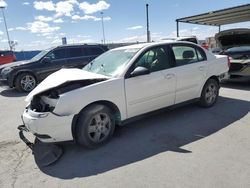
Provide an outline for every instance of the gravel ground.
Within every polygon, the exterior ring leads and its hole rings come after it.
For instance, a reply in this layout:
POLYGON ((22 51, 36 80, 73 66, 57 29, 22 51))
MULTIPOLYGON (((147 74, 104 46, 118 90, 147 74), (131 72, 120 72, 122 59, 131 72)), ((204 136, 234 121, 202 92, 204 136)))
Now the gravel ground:
POLYGON ((22 123, 20 117, 25 106, 25 95, 6 88, 0 88, 0 102, 1 106, 0 121, 0 188, 11 187, 89 187, 113 188, 126 187, 193 187, 209 187, 223 187, 227 188, 234 187, 250 187, 250 84, 223 84, 218 102, 213 108, 203 109, 193 104, 169 111, 162 112, 129 124, 116 130, 114 137, 110 143, 96 150, 87 150, 71 143, 63 144, 64 154, 55 164, 48 167, 42 167, 36 162, 32 153, 19 139, 16 127, 22 123))

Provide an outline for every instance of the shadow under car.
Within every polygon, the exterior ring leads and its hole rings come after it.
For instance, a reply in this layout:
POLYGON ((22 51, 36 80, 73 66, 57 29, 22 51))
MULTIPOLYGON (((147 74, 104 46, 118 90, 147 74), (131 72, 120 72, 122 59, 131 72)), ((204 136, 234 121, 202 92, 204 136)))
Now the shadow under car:
POLYGON ((133 163, 143 160, 163 152, 171 151, 185 153, 187 154, 191 152, 182 148, 184 146, 188 144, 199 140, 219 131, 245 116, 250 111, 250 105, 248 101, 239 100, 230 98, 219 97, 217 103, 214 107, 205 109, 204 108, 200 108, 193 104, 170 110, 166 110, 126 125, 117 129, 116 130, 112 140, 107 144, 95 150, 89 150, 72 143, 63 144, 64 151, 64 155, 54 164, 50 166, 44 167, 37 163, 38 166, 45 174, 63 179, 71 179, 77 177, 86 177, 102 173, 133 163), (237 105, 237 109, 231 107, 237 105))
POLYGON ((21 92, 20 92, 14 89, 15 88, 10 88, 6 86, 2 87, 1 86, 0 94, 1 96, 6 97, 21 97, 29 95, 27 94, 29 93, 21 92))

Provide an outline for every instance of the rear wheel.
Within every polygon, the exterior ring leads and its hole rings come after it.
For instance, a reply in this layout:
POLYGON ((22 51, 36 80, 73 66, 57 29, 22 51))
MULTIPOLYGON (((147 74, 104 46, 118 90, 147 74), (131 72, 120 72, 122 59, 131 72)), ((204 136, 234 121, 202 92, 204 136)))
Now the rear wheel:
POLYGON ((21 73, 23 74, 19 74, 15 80, 15 88, 19 91, 29 92, 35 88, 37 83, 35 78, 32 74, 28 73, 21 73))
POLYGON ((103 105, 91 105, 82 111, 77 122, 76 131, 76 141, 81 145, 85 146, 89 148, 95 148, 100 146, 107 142, 112 136, 115 128, 115 122, 113 117, 112 112, 109 108, 103 105))
POLYGON ((209 107, 213 106, 216 102, 219 94, 219 83, 214 79, 209 79, 204 86, 202 92, 199 103, 201 105, 199 106, 205 107, 209 107))

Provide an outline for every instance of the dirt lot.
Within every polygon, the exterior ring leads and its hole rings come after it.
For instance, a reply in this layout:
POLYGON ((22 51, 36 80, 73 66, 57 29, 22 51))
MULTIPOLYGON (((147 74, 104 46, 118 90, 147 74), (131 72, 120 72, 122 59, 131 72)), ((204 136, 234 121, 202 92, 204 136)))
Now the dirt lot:
POLYGON ((109 188, 116 187, 187 187, 250 187, 250 84, 224 84, 221 90, 220 97, 216 105, 209 109, 202 109, 193 104, 170 111, 162 112, 130 124, 117 130, 112 141, 103 147, 96 150, 87 150, 71 143, 64 144, 64 154, 58 162, 48 167, 42 167, 36 163, 30 150, 20 141, 16 127, 21 123, 20 116, 25 106, 25 94, 21 94, 9 89, 0 88, 0 102, 1 106, 0 121, 0 188, 11 187, 94 187, 109 188))

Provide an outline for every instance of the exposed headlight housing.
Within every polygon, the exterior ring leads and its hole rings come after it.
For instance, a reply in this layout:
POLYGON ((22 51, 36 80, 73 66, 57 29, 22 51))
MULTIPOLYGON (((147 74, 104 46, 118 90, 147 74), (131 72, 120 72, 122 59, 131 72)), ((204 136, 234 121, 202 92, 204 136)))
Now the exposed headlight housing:
POLYGON ((48 96, 43 95, 41 96, 36 96, 34 97, 29 105, 30 109, 36 112, 53 112, 54 109, 57 103, 59 98, 55 99, 57 98, 52 98, 48 96))

